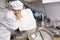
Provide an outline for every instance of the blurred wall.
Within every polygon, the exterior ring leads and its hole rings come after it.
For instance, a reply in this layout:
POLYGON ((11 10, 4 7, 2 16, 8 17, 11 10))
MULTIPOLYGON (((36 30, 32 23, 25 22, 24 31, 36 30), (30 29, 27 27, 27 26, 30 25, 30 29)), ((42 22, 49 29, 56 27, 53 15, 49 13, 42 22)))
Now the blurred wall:
POLYGON ((56 2, 58 3, 50 3, 44 4, 47 16, 52 20, 57 20, 55 19, 60 20, 60 2, 56 2))
POLYGON ((5 14, 1 9, 1 8, 5 8, 6 4, 5 0, 0 0, 0 19, 4 17, 5 15, 5 14))

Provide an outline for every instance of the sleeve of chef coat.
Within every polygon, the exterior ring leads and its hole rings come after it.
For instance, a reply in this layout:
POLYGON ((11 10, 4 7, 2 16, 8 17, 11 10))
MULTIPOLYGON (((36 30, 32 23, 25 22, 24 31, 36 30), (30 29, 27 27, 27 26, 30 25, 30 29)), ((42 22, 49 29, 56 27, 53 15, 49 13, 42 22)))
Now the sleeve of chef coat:
POLYGON ((7 25, 9 25, 7 26, 15 30, 18 29, 19 25, 19 23, 16 19, 15 15, 13 15, 13 12, 9 11, 6 13, 6 20, 5 20, 7 25))
POLYGON ((32 9, 23 9, 21 15, 22 13, 23 17, 19 28, 21 32, 22 31, 29 30, 36 28, 36 21, 33 16, 33 14, 31 10, 32 9))

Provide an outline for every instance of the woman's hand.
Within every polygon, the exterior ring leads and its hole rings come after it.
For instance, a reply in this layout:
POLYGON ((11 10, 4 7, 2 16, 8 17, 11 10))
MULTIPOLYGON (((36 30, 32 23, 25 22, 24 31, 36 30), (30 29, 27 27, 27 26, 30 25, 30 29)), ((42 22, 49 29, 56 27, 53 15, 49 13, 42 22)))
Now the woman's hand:
POLYGON ((22 17, 23 16, 19 14, 17 17, 17 20, 20 21, 22 17))

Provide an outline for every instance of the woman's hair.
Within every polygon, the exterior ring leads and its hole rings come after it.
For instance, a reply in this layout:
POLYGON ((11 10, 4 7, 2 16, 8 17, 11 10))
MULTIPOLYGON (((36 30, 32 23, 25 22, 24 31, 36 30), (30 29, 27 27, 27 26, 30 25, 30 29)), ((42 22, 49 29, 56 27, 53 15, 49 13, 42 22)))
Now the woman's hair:
POLYGON ((17 1, 15 0, 5 0, 8 2, 13 1, 17 1))
POLYGON ((13 2, 11 1, 16 1, 16 0, 6 0, 6 7, 4 8, 7 8, 11 10, 11 6, 9 4, 10 1, 13 2))

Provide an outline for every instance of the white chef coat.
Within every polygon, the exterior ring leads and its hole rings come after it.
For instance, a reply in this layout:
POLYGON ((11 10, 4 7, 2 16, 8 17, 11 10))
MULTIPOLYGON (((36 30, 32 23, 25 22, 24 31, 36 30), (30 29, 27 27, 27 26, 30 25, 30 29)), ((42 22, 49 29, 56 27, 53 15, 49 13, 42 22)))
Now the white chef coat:
POLYGON ((36 28, 36 21, 33 16, 33 14, 31 10, 32 9, 23 9, 21 12, 22 17, 20 21, 17 21, 17 18, 12 11, 8 11, 7 13, 7 17, 6 15, 8 21, 10 21, 9 25, 10 24, 12 25, 10 25, 12 29, 16 30, 18 27, 20 31, 30 30, 36 28))
POLYGON ((8 21, 11 22, 7 24, 10 24, 11 27, 9 27, 15 30, 16 30, 18 27, 20 31, 30 30, 36 28, 36 21, 33 16, 33 14, 31 10, 32 9, 23 9, 21 12, 22 17, 20 21, 17 21, 17 18, 12 11, 8 11, 7 13, 7 17, 6 15, 8 21))
POLYGON ((21 12, 22 17, 20 21, 20 28, 19 26, 20 31, 31 30, 36 28, 36 21, 33 16, 33 14, 31 10, 32 9, 23 9, 21 12))
POLYGON ((18 29, 19 25, 19 23, 16 16, 15 16, 13 11, 8 11, 6 17, 6 21, 7 19, 9 23, 5 22, 8 24, 10 25, 8 26, 12 26, 9 28, 12 28, 14 30, 18 29))
POLYGON ((16 30, 18 28, 18 24, 19 24, 17 20, 15 15, 14 15, 12 11, 8 11, 7 10, 6 15, 5 17, 1 19, 0 24, 0 40, 10 40, 11 32, 8 30, 7 29, 4 25, 6 25, 8 27, 13 28, 11 29, 16 30), (1 23, 2 21, 2 25, 1 23))

